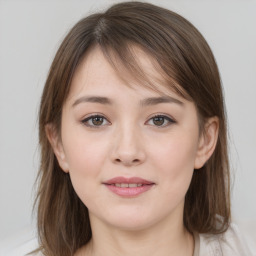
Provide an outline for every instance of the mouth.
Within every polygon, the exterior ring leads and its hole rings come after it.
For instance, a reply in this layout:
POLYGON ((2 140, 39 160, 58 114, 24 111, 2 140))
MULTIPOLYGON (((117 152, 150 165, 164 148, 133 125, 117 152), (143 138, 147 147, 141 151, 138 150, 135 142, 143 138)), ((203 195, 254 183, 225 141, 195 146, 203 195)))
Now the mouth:
POLYGON ((135 187, 139 187, 143 186, 143 184, 129 183, 116 183, 114 184, 108 184, 106 185, 111 185, 117 187, 126 188, 130 187, 129 188, 135 187))
POLYGON ((122 197, 135 197, 151 189, 155 184, 154 182, 150 181, 137 177, 126 178, 124 177, 116 177, 114 178, 102 183, 110 190, 110 191, 122 197))

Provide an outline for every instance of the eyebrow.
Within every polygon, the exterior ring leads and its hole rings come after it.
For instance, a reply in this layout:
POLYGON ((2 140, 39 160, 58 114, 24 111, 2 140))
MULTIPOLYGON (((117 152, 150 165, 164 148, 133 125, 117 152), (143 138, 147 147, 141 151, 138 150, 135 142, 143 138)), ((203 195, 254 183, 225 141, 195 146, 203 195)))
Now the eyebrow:
MULTIPOLYGON (((155 105, 163 103, 175 103, 179 105, 183 105, 183 102, 175 98, 168 96, 163 96, 161 97, 152 97, 144 99, 141 102, 140 100, 140 104, 142 107, 155 105)), ((97 103, 105 105, 113 105, 113 101, 110 99, 106 97, 96 96, 85 96, 80 98, 79 98, 71 105, 74 107, 79 104, 82 103, 97 103)))
POLYGON ((79 98, 72 104, 73 107, 81 103, 88 103, 86 102, 95 103, 106 104, 110 105, 114 103, 109 99, 110 98, 95 96, 90 96, 86 97, 87 96, 79 98))
POLYGON ((163 103, 175 103, 179 105, 184 105, 182 104, 184 103, 179 100, 175 98, 168 96, 163 96, 161 97, 152 97, 144 99, 140 102, 140 104, 142 107, 147 106, 155 105, 163 103))

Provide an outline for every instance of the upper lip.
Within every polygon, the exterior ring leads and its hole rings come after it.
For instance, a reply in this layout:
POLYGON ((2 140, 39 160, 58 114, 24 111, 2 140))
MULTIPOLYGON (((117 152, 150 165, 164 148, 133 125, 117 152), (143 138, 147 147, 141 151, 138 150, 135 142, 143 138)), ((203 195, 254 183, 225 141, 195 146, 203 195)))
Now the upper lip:
POLYGON ((140 178, 141 177, 131 177, 129 178, 123 177, 119 176, 121 177, 115 177, 111 179, 104 182, 102 183, 105 184, 122 184, 120 183, 129 184, 142 184, 147 185, 154 184, 154 182, 140 178))

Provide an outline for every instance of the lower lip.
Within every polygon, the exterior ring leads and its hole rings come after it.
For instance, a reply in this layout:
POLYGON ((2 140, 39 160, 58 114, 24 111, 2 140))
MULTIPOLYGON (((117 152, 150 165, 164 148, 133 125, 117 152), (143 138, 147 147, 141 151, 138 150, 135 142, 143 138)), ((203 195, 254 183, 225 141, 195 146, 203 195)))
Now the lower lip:
POLYGON ((143 185, 139 187, 124 187, 126 188, 121 187, 117 187, 113 185, 111 185, 105 184, 106 187, 112 192, 120 196, 125 197, 134 197, 139 195, 149 190, 153 187, 154 184, 144 185, 143 185))

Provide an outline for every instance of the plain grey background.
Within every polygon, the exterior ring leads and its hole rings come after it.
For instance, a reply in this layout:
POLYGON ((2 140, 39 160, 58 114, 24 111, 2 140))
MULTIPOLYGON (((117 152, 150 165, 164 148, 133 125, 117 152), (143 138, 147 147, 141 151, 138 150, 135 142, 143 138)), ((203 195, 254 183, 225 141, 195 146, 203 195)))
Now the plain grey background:
MULTIPOLYGON (((32 206, 34 198, 33 186, 38 168, 37 113, 41 94, 49 67, 56 51, 65 34, 79 19, 92 12, 101 10, 106 6, 121 1, 101 0, 44 1, 30 0, 0 0, 0 240, 12 235, 33 223, 32 206)), ((200 0, 159 0, 149 2, 164 6, 179 13, 192 22, 203 34, 214 52, 220 71, 224 88, 229 121, 230 137, 230 148, 232 163, 232 175, 235 176, 232 197, 232 203, 233 215, 240 220, 247 221, 256 220, 256 169, 254 161, 256 156, 256 0, 218 0, 214 1, 200 0)))

